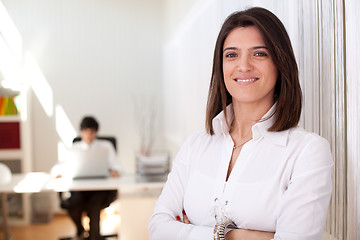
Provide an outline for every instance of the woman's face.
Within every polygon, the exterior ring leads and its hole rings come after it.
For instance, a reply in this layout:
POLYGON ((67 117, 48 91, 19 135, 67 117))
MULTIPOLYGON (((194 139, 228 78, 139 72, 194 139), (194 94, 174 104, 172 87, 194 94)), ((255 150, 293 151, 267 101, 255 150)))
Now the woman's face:
POLYGON ((272 105, 273 103, 274 90, 278 75, 278 71, 259 31, 256 26, 249 26, 247 27, 240 27, 233 29, 224 41, 223 52, 223 74, 226 87, 229 93, 231 94, 234 104, 243 103, 247 103, 272 105))

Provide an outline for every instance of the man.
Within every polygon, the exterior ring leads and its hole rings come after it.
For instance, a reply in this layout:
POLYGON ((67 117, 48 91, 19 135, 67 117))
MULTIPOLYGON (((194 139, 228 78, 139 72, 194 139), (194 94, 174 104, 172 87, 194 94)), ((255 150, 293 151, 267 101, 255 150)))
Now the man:
MULTIPOLYGON (((61 202, 61 207, 67 210, 77 229, 77 233, 74 240, 80 240, 85 239, 84 232, 85 234, 84 228, 81 221, 83 212, 86 212, 90 219, 90 229, 89 233, 90 235, 89 240, 101 240, 100 231, 100 211, 110 205, 117 197, 117 191, 71 191, 71 197, 61 202)), ((111 177, 120 177, 120 168, 117 163, 115 150, 110 141, 104 140, 96 139, 99 127, 98 123, 94 117, 88 116, 84 117, 80 125, 81 135, 81 141, 73 143, 72 149, 82 149, 82 150, 98 148, 105 148, 109 152, 108 162, 110 167, 109 172, 111 177)))

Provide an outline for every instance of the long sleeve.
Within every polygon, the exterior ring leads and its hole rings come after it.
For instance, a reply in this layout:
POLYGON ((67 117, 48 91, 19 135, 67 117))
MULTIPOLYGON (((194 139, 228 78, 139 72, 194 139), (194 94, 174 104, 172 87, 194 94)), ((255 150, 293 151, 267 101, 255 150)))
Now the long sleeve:
POLYGON ((121 166, 117 158, 117 156, 114 148, 113 145, 107 142, 103 142, 106 143, 109 153, 109 159, 108 157, 109 163, 109 167, 110 165, 111 170, 115 170, 119 172, 120 174, 121 170, 121 166))
POLYGON ((204 226, 198 226, 177 222, 175 218, 177 215, 182 217, 183 203, 185 189, 189 175, 189 160, 188 158, 189 148, 191 144, 189 140, 183 145, 174 162, 172 170, 169 175, 168 179, 156 204, 154 212, 149 223, 149 232, 151 240, 167 240, 171 239, 186 240, 194 239, 198 240, 205 239, 212 239, 212 234, 213 228, 204 226))
POLYGON ((332 189, 331 182, 331 176, 333 163, 328 142, 324 139, 319 137, 312 137, 303 149, 298 160, 295 164, 289 185, 282 198, 278 210, 279 214, 276 225, 276 233, 274 239, 301 240, 318 240, 322 239, 323 232, 330 198, 332 189))

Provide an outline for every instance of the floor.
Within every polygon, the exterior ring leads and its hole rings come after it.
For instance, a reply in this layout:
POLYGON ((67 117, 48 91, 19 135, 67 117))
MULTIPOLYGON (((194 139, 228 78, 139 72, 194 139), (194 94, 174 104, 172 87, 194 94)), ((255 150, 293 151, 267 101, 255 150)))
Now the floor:
MULTIPOLYGON (((119 240, 149 240, 147 226, 155 204, 157 197, 151 196, 141 196, 137 195, 135 196, 124 197, 119 201, 115 202, 101 214, 101 231, 105 234, 113 233, 117 232, 119 236, 119 240)), ((74 236, 75 232, 75 228, 69 217, 65 214, 55 214, 49 223, 38 223, 25 226, 11 226, 11 229, 13 240, 57 240, 64 237, 74 236)), ((86 229, 88 223, 88 219, 84 217, 84 225, 86 229)), ((0 228, 0 240, 4 240, 1 226, 0 228)))
MULTIPOLYGON (((55 215, 53 219, 48 223, 33 223, 29 225, 25 226, 13 226, 10 228, 14 240, 56 240, 62 237, 72 236, 76 230, 73 226, 71 221, 67 215, 62 214, 60 215, 55 215)), ((2 233, 0 239, 3 240, 3 235, 2 233)))

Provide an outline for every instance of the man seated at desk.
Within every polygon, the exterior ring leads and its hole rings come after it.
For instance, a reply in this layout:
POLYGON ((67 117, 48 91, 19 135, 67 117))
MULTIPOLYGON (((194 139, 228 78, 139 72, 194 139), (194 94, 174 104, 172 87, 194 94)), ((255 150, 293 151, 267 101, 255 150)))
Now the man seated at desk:
MULTIPOLYGON (((84 239, 85 232, 81 222, 83 212, 86 212, 90 219, 90 229, 89 233, 90 235, 89 239, 94 240, 101 240, 100 231, 100 211, 110 205, 117 197, 117 190, 111 190, 109 191, 71 191, 71 196, 67 199, 61 201, 61 207, 67 210, 72 220, 76 226, 77 232, 75 239, 84 239)), ((116 155, 114 147, 110 141, 97 139, 96 138, 99 127, 99 125, 95 118, 87 116, 88 117, 84 117, 80 125, 81 135, 81 141, 75 142, 73 144, 72 149, 82 149, 84 150, 98 148, 106 148, 109 152, 108 157, 109 167, 110 165, 109 173, 111 177, 120 177, 120 168, 116 158, 116 155)))

